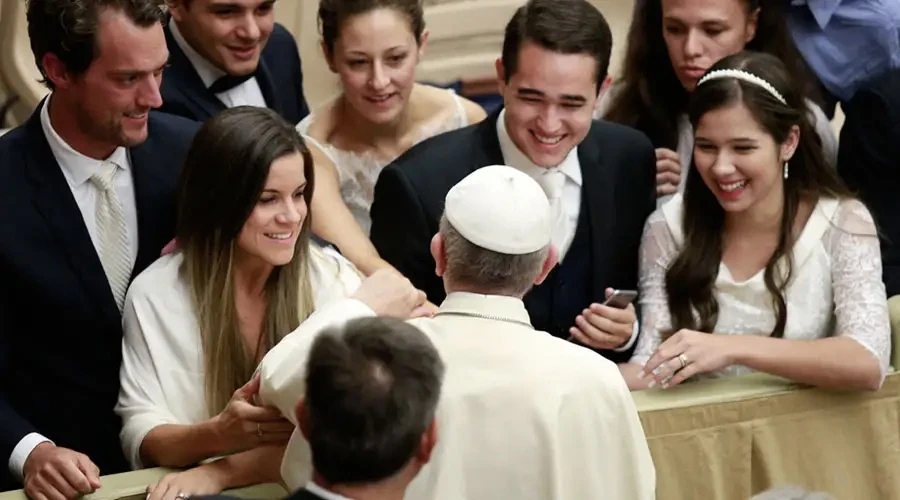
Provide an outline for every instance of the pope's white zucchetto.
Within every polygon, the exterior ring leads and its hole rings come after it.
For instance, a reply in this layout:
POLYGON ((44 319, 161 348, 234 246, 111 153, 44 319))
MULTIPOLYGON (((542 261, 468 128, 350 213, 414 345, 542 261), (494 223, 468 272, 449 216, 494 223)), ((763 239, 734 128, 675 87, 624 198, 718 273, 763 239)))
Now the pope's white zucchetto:
POLYGON ((445 216, 454 229, 468 241, 478 246, 501 254, 518 255, 536 252, 550 244, 552 234, 551 211, 548 199, 540 185, 528 175, 512 167, 500 165, 493 165, 478 169, 470 174, 449 190, 445 200, 445 216))

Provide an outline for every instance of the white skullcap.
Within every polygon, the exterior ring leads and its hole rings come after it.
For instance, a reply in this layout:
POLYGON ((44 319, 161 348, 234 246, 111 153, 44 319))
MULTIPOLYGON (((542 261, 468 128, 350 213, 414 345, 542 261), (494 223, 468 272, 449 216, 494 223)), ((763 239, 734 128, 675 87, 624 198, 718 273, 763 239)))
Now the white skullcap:
POLYGON ((470 174, 449 190, 445 200, 445 216, 454 229, 468 241, 480 247, 503 254, 516 255, 536 252, 551 243, 552 230, 550 206, 546 195, 538 183, 525 173, 508 166, 495 165, 481 168, 470 174))

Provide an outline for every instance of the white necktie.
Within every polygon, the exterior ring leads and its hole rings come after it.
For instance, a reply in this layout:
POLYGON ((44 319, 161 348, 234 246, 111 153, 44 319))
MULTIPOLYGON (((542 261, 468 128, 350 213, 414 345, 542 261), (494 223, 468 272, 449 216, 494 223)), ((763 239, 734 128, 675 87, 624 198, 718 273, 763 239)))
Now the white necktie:
POLYGON ((105 170, 91 176, 90 180, 98 189, 95 217, 100 259, 118 308, 122 310, 123 304, 132 268, 131 255, 129 250, 127 228, 121 203, 115 191, 113 180, 119 167, 114 164, 108 164, 105 170))
POLYGON ((564 173, 557 168, 552 168, 544 171, 541 176, 537 179, 547 196, 550 203, 551 213, 551 219, 553 222, 553 228, 552 241, 559 251, 559 259, 561 260, 565 253, 569 244, 568 237, 568 228, 565 220, 565 216, 563 204, 563 189, 566 179, 564 173))

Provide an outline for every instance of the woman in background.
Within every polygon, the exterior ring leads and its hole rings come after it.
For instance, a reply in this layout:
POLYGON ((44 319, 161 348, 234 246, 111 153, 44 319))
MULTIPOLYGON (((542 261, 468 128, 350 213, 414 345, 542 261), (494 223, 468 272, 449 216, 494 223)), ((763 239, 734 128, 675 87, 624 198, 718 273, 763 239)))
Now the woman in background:
POLYGON ((321 0, 318 13, 322 34, 322 50, 331 70, 340 76, 343 93, 299 123, 297 128, 306 138, 316 159, 317 189, 310 208, 318 214, 311 227, 317 235, 333 244, 366 275, 390 265, 381 259, 368 237, 371 222, 369 212, 374 194, 374 186, 382 169, 412 146, 432 136, 480 121, 486 116, 483 109, 449 91, 415 83, 415 69, 425 49, 427 37, 421 0, 321 0))
POLYGON ((595 116, 634 127, 647 134, 656 148, 658 206, 669 200, 671 195, 684 189, 684 181, 693 148, 693 133, 686 115, 688 98, 702 75, 718 60, 746 49, 772 54, 783 62, 792 79, 803 85, 807 108, 814 117, 815 128, 827 163, 836 167, 837 140, 826 116, 812 100, 816 95, 815 80, 811 79, 787 29, 780 0, 657 0, 646 2, 636 9, 629 32, 623 74, 599 102, 595 116))
POLYGON ((632 360, 620 367, 630 388, 670 387, 695 377, 733 375, 760 371, 808 384, 832 388, 877 389, 884 379, 891 348, 890 327, 877 232, 869 211, 844 188, 823 157, 799 86, 778 59, 768 54, 745 52, 722 59, 702 78, 692 95, 688 111, 694 134, 693 168, 688 172, 686 190, 649 217, 641 245, 640 278, 642 329, 632 360))

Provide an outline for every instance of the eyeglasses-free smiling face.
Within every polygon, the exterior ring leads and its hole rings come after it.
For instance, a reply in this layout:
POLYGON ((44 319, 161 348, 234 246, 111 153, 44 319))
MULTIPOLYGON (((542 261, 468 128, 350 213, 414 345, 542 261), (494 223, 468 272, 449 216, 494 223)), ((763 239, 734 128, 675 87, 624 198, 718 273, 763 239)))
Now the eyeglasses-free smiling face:
POLYGON ((592 124, 592 113, 597 97, 597 62, 590 54, 564 54, 548 50, 534 43, 528 42, 519 51, 517 68, 507 84, 501 62, 497 63, 499 85, 504 99, 506 129, 514 143, 534 164, 546 168, 558 166, 566 157, 586 136, 592 124))
POLYGON ((780 205, 783 195, 783 174, 784 162, 789 160, 799 141, 799 130, 793 130, 785 144, 779 144, 761 126, 743 103, 737 103, 729 106, 711 110, 699 119, 695 132, 694 163, 705 184, 715 196, 726 213, 739 213, 770 204, 780 205))
POLYGON ((402 13, 392 8, 380 8, 348 18, 341 26, 339 35, 334 45, 334 53, 329 58, 329 66, 340 76, 346 101, 358 113, 372 123, 389 123, 395 121, 405 109, 414 86, 416 69, 426 38, 423 34, 422 44, 417 42, 409 21, 402 13))
POLYGON ((293 153, 277 159, 272 163, 264 188, 255 207, 246 221, 237 239, 237 249, 242 258, 274 266, 286 265, 292 260, 297 239, 308 213, 307 202, 303 194, 307 183, 304 173, 304 158, 298 153, 293 153))

